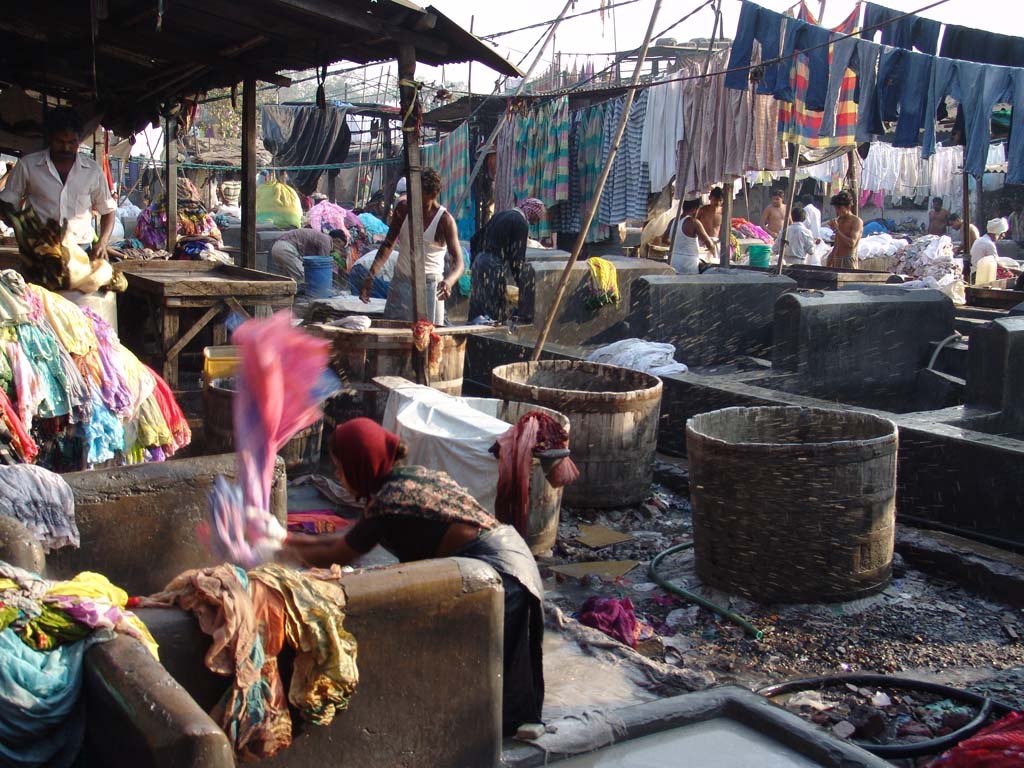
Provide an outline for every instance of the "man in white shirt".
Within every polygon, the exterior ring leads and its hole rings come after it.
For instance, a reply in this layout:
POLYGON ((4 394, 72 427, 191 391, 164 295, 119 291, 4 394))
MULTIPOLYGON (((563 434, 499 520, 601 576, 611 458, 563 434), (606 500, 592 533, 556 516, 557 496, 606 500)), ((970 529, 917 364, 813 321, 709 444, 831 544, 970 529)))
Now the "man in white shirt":
MULTIPOLYGON (((802 208, 796 205, 791 212, 792 223, 787 229, 786 236, 786 242, 785 263, 794 264, 805 264, 814 253, 815 239, 806 223, 806 211, 802 208)), ((781 238, 776 243, 774 247, 777 253, 781 238)))
POLYGON ((77 115, 70 108, 54 108, 47 114, 45 124, 48 149, 26 155, 17 163, 0 195, 0 199, 18 207, 30 205, 44 222, 51 220, 67 225, 68 231, 75 242, 84 247, 91 246, 90 258, 106 258, 109 239, 114 227, 116 205, 110 193, 106 178, 95 161, 78 152, 82 127, 77 115), (92 210, 99 214, 101 223, 99 236, 94 245, 95 234, 92 223, 92 210))
POLYGON ((806 215, 806 225, 813 237, 815 241, 821 241, 821 236, 820 230, 821 226, 821 210, 814 205, 814 198, 810 195, 804 195, 800 198, 800 202, 806 215))
POLYGON ((979 261, 986 256, 992 256, 998 258, 998 251, 996 243, 1009 229, 1009 224, 1005 218, 996 218, 987 222, 987 234, 977 239, 970 249, 971 263, 971 271, 975 269, 979 261))

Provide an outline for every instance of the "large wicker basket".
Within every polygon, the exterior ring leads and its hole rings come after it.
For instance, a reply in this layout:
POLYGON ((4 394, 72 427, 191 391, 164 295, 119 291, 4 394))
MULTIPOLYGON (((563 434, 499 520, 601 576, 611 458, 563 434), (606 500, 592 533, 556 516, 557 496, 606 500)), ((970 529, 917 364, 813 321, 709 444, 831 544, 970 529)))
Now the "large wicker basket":
POLYGON ((765 602, 825 602, 855 599, 883 590, 890 580, 894 540, 897 427, 891 421, 863 413, 792 407, 727 408, 693 417, 687 422, 687 446, 690 463, 696 567, 699 577, 709 585, 765 602))

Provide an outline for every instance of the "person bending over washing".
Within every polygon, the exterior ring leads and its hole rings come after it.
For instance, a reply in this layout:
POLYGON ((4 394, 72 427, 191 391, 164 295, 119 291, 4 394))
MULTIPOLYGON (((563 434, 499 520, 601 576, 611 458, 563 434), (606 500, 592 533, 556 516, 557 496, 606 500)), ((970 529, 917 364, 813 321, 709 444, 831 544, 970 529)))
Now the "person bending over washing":
POLYGON ((356 418, 337 427, 329 449, 340 481, 357 499, 367 502, 362 517, 347 533, 335 535, 289 534, 284 549, 310 566, 346 565, 380 544, 403 562, 453 556, 475 558, 492 566, 501 577, 505 593, 504 622, 503 731, 511 736, 522 723, 540 723, 544 691, 541 644, 543 637, 543 587, 537 566, 524 540, 514 528, 499 523, 444 472, 400 464, 407 451, 397 436, 367 418, 356 418))

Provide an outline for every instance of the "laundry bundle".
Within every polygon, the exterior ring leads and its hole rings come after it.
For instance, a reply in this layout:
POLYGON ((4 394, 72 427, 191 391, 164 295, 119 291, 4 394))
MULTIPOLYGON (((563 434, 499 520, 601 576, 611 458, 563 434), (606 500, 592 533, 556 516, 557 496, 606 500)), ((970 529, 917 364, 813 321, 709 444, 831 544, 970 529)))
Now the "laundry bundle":
POLYGON ((83 739, 85 709, 80 706, 85 652, 93 645, 112 639, 117 633, 136 638, 157 658, 157 645, 143 623, 126 608, 128 595, 100 574, 85 572, 66 582, 52 582, 0 561, 0 764, 17 768, 74 764, 83 739))
POLYGON ((732 232, 739 238, 750 239, 757 239, 767 244, 774 244, 774 237, 769 233, 759 226, 742 218, 732 218, 730 224, 732 232))
POLYGON ((896 255, 893 271, 922 282, 922 286, 939 290, 950 297, 957 304, 965 304, 966 300, 962 260, 955 258, 951 239, 947 236, 938 236, 930 235, 919 238, 899 251, 896 255))
POLYGON ((57 471, 74 470, 113 460, 129 464, 164 459, 191 443, 191 434, 186 418, 163 379, 122 346, 114 329, 89 308, 80 308, 60 295, 36 285, 26 284, 17 271, 0 271, 0 463, 36 463, 57 471))
POLYGON ((675 361, 676 348, 671 344, 651 342, 635 338, 618 341, 595 350, 587 357, 588 361, 631 369, 657 376, 685 373, 688 369, 686 365, 675 361))
POLYGON ((869 235, 862 238, 858 246, 858 259, 862 260, 871 259, 884 259, 894 257, 900 249, 908 245, 908 240, 895 238, 886 232, 882 232, 875 234, 869 235))
POLYGON ((584 303, 586 308, 595 312, 607 305, 617 306, 620 299, 616 268, 612 262, 599 257, 591 257, 587 261, 590 271, 587 294, 584 303))
POLYGON ((234 680, 210 714, 223 728, 240 759, 269 758, 292 743, 291 704, 308 723, 329 725, 337 712, 345 709, 358 683, 356 640, 343 627, 347 597, 338 580, 341 570, 300 572, 277 565, 265 565, 247 572, 239 567, 226 564, 180 574, 160 593, 138 601, 143 607, 178 607, 194 614, 202 631, 213 639, 204 661, 211 672, 234 680), (287 698, 278 668, 278 656, 286 645, 295 653, 287 698))

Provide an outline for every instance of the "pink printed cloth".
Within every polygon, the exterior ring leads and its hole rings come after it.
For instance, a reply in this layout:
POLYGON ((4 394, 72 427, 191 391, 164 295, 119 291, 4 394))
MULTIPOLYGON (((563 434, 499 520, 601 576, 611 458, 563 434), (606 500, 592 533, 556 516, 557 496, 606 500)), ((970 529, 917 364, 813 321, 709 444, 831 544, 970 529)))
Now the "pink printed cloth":
POLYGON ((267 560, 280 546, 286 535, 285 529, 269 512, 275 460, 278 452, 295 434, 322 417, 321 404, 329 392, 324 387, 324 377, 327 369, 329 342, 292 327, 291 312, 281 312, 267 320, 249 320, 236 330, 232 338, 241 355, 233 404, 234 443, 236 448, 237 478, 235 485, 218 476, 211 494, 212 527, 200 531, 215 554, 238 565, 253 567, 267 560))

